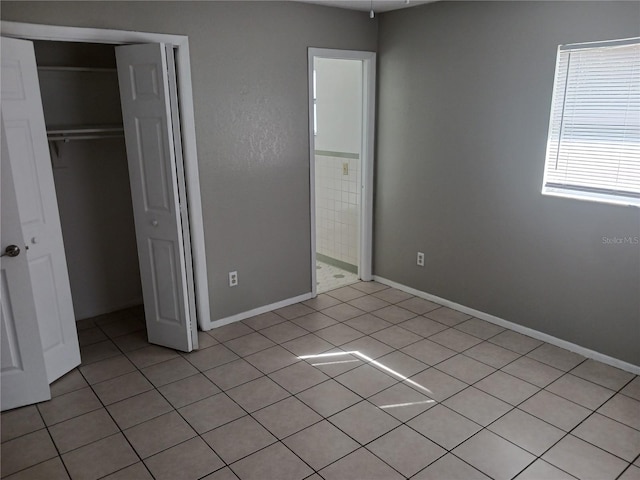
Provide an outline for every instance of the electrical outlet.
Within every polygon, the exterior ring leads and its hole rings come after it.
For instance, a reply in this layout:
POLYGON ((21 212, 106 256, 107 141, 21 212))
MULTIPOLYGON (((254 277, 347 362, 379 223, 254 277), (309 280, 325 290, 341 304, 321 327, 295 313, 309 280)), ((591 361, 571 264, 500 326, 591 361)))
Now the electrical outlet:
POLYGON ((238 275, 237 271, 231 271, 233 272, 229 272, 229 287, 233 287, 238 285, 238 275))
POLYGON ((417 265, 423 267, 424 267, 425 263, 425 259, 424 254, 423 252, 417 252, 417 265))

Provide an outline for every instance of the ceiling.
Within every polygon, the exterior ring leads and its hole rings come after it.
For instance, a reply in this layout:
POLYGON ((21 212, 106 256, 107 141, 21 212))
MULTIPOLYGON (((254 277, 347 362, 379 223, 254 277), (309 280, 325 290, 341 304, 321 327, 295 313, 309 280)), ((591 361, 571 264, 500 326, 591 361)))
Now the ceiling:
POLYGON ((387 12, 393 10, 401 9, 428 3, 430 3, 437 0, 324 0, 296 0, 302 2, 335 7, 369 12, 373 5, 373 10, 377 13, 387 12))

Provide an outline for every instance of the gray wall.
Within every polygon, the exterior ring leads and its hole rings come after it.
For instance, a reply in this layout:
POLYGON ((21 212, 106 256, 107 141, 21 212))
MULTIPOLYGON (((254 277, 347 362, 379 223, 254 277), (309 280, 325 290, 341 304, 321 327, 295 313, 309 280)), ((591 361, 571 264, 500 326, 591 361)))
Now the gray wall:
POLYGON ((366 13, 286 2, 3 2, 1 14, 3 20, 74 26, 109 28, 189 35, 198 151, 212 317, 218 319, 311 291, 310 274, 309 158, 307 85, 307 47, 370 50, 376 49, 377 20, 371 21, 366 13), (238 270, 239 287, 228 288, 228 272, 232 270, 238 270))
POLYGON ((442 2, 381 15, 379 38, 379 93, 374 265, 375 274, 632 363, 640 366, 640 245, 604 246, 603 237, 640 236, 640 210, 540 195, 557 44, 640 36, 640 2, 442 2), (426 252, 426 267, 415 266, 416 251, 426 252))

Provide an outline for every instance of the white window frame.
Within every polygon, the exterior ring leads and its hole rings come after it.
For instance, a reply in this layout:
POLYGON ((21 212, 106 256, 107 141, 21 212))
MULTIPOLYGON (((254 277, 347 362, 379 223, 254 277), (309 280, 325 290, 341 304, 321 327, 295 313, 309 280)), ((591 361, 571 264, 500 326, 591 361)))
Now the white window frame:
MULTIPOLYGON (((553 183, 551 162, 556 162, 562 145, 563 135, 563 124, 565 120, 566 90, 563 86, 575 81, 567 67, 563 76, 561 68, 561 56, 571 52, 587 49, 613 49, 621 46, 640 45, 640 38, 565 45, 559 45, 558 50, 554 80, 554 85, 549 124, 542 188, 542 194, 582 200, 600 202, 620 205, 640 207, 640 178, 637 190, 629 192, 605 188, 582 186, 570 181, 564 184, 553 183), (562 112, 559 116, 556 109, 562 107, 562 112)), ((640 156, 631 158, 640 166, 640 156)), ((591 171, 585 170, 586 175, 591 171)))

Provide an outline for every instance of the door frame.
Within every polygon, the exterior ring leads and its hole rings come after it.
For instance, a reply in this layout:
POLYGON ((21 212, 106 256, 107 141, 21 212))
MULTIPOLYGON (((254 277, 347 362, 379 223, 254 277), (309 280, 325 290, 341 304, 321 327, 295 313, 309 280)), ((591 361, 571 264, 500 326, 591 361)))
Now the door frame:
POLYGON ((5 21, 0 21, 0 27, 3 36, 27 40, 62 41, 120 45, 136 43, 164 43, 173 46, 175 51, 175 61, 180 111, 180 124, 182 135, 183 159, 188 202, 188 212, 193 260, 197 318, 200 329, 204 330, 210 323, 210 308, 203 221, 196 144, 194 110, 188 37, 181 35, 92 28, 47 25, 5 21))
POLYGON ((308 102, 309 114, 310 178, 311 258, 311 288, 313 297, 317 296, 316 263, 316 205, 315 182, 315 146, 314 123, 313 75, 315 58, 354 60, 362 61, 363 66, 362 85, 362 132, 360 157, 361 163, 361 201, 359 227, 359 253, 358 276, 362 281, 372 281, 373 196, 375 121, 376 63, 376 53, 368 51, 342 50, 309 47, 308 52, 308 102))

